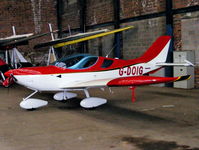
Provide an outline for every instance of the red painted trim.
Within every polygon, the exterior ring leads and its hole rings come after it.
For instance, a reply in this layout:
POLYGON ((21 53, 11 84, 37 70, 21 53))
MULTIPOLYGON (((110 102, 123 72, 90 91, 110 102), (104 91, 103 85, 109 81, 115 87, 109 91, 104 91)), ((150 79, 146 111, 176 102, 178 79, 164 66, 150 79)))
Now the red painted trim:
POLYGON ((141 57, 131 60, 129 60, 129 62, 140 63, 145 63, 153 59, 159 54, 169 41, 171 38, 171 36, 162 36, 158 38, 152 45, 141 57))
POLYGON ((163 83, 176 81, 179 78, 177 77, 160 77, 144 76, 134 76, 132 77, 123 77, 115 79, 112 80, 107 83, 108 86, 136 86, 145 85, 152 84, 163 83))

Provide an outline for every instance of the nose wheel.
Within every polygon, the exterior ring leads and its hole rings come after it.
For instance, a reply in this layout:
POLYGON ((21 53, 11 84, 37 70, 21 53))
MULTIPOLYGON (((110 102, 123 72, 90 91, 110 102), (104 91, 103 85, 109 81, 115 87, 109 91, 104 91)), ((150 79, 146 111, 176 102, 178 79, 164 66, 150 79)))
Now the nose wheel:
POLYGON ((69 92, 63 91, 65 92, 61 92, 57 93, 53 96, 54 100, 61 101, 71 99, 77 97, 77 95, 78 94, 69 92))

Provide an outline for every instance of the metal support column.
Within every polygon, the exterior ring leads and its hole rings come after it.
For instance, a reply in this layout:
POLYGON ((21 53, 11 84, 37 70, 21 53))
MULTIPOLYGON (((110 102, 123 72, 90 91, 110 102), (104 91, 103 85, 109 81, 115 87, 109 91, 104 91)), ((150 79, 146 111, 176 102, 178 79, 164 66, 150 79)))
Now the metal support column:
MULTIPOLYGON (((166 34, 172 36, 173 38, 173 17, 172 4, 172 0, 166 0, 166 34)), ((173 39, 172 39, 169 50, 168 55, 167 62, 173 62, 173 49, 174 51, 173 43, 173 39)), ((173 75, 173 67, 165 67, 165 76, 172 77, 173 75)), ((164 84, 168 87, 172 87, 173 85, 173 83, 166 83, 168 84, 164 84)))
MULTIPOLYGON (((86 0, 79 0, 80 10, 80 31, 84 33, 85 31, 86 33, 86 0)), ((84 53, 87 52, 85 53, 89 52, 87 50, 87 41, 83 42, 81 42, 80 45, 80 53, 84 53)))
MULTIPOLYGON (((57 20, 58 34, 58 38, 61 38, 62 36, 62 22, 63 8, 64 7, 63 0, 57 0, 57 6, 56 4, 57 10, 57 20)), ((58 58, 61 58, 62 56, 62 48, 57 48, 55 51, 57 55, 58 58)))
MULTIPOLYGON (((113 0, 114 12, 114 28, 116 29, 120 28, 120 0, 113 0)), ((122 33, 115 33, 114 42, 114 47, 115 45, 114 52, 114 56, 118 58, 121 58, 122 56, 121 51, 121 47, 122 33)))

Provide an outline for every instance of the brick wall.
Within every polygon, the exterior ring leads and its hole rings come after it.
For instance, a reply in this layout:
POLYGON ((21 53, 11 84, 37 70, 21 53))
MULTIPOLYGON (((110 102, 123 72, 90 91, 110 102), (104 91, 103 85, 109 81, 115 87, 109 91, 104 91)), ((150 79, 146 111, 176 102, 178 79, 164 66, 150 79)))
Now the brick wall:
POLYGON ((126 18, 138 16, 143 15, 154 13, 156 12, 160 12, 165 10, 165 0, 157 0, 159 1, 155 0, 121 0, 121 18, 126 18))
POLYGON ((199 12, 195 12, 193 13, 186 13, 181 15, 181 31, 184 31, 182 32, 181 33, 181 49, 184 50, 190 50, 195 52, 195 65, 196 65, 195 69, 196 75, 195 79, 196 87, 199 87, 199 53, 199 39, 198 41, 199 33, 199 12))
POLYGON ((192 6, 194 6, 199 5, 199 0, 173 0, 173 7, 174 9, 187 7, 192 6))
POLYGON ((136 27, 133 29, 128 30, 124 32, 123 33, 123 58, 126 59, 132 59, 141 56, 151 45, 157 38, 158 37, 165 34, 166 30, 165 29, 165 17, 158 17, 160 18, 148 19, 140 21, 137 21, 129 23, 122 24, 122 26, 127 26, 132 25, 136 27))
MULTIPOLYGON (((195 87, 198 88, 199 88, 199 61, 198 63, 199 57, 199 52, 197 44, 198 42, 198 36, 195 35, 195 33, 199 33, 199 27, 198 29, 199 24, 198 21, 193 22, 195 21, 193 20, 198 20, 199 16, 199 12, 193 12, 191 13, 185 13, 174 15, 174 46, 175 50, 179 51, 182 50, 191 50, 195 51, 195 58, 196 62, 195 73, 195 87), (183 22, 185 21, 185 19, 189 26, 185 27, 185 22, 183 25, 183 22), (189 40, 193 42, 191 43, 186 41, 189 40), (193 30, 194 28, 194 32, 193 30)), ((193 6, 198 6, 199 4, 199 0, 173 0, 173 9, 183 8, 193 6)))
MULTIPOLYGON (((89 40, 88 43, 89 53, 95 55, 100 55, 101 52, 101 56, 105 56, 104 57, 109 54, 109 57, 113 57, 113 48, 114 36, 113 34, 111 35, 100 38, 89 40)), ((106 29, 112 30, 115 28, 112 26, 107 26, 109 27, 99 28, 97 30, 103 29, 107 28, 106 29)), ((88 31, 92 31, 94 30, 90 30, 88 31)))
POLYGON ((86 13, 86 24, 87 26, 92 25, 108 22, 113 21, 113 3, 112 5, 113 0, 88 0, 87 3, 86 8, 87 6, 86 13))
POLYGON ((63 21, 62 22, 63 30, 71 28, 71 29, 78 28, 79 28, 80 21, 79 16, 80 18, 79 11, 79 6, 80 8, 78 1, 79 0, 71 0, 69 1, 62 1, 64 2, 63 5, 64 8, 62 18, 63 21))
MULTIPOLYGON (((12 26, 16 26, 16 33, 18 34, 31 33, 35 33, 35 34, 47 32, 49 31, 47 22, 48 23, 52 23, 52 24, 55 30, 57 26, 56 19, 56 0, 8 0, 1 0, 0 3, 0 38, 13 35, 12 34, 12 26)), ((50 39, 50 37, 44 37, 34 40, 32 40, 28 46, 22 46, 18 48, 21 50, 24 54, 25 52, 25 57, 26 57, 30 58, 33 62, 37 61, 35 62, 41 61, 43 54, 43 52, 34 52, 33 47, 36 43, 50 39)))
MULTIPOLYGON (((175 50, 182 50, 181 31, 182 33, 181 26, 181 22, 184 16, 185 16, 188 14, 176 14, 178 15, 174 15, 174 44, 175 50)), ((181 8, 185 8, 186 7, 199 5, 199 0, 173 0, 173 9, 181 8)), ((191 15, 193 14, 189 13, 188 15, 191 15)))

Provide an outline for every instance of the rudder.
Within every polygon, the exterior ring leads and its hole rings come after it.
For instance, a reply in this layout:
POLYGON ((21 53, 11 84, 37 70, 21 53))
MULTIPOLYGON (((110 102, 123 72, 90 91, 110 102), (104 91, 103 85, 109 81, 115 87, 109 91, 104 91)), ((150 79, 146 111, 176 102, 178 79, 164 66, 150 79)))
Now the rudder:
POLYGON ((149 48, 142 56, 133 60, 134 61, 136 61, 138 63, 149 63, 147 62, 153 63, 162 62, 166 62, 167 57, 169 49, 171 38, 171 36, 160 36, 149 48))

